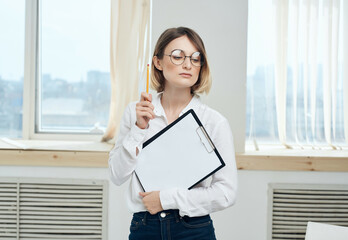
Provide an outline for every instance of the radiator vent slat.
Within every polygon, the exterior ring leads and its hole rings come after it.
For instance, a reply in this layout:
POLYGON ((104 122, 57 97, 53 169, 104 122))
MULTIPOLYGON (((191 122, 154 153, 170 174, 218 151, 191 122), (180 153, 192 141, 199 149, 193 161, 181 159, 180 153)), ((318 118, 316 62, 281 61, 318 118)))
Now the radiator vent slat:
POLYGON ((298 195, 292 194, 275 194, 273 195, 275 199, 309 199, 314 200, 312 199, 326 200, 324 199, 331 200, 338 200, 342 199, 344 200, 348 200, 348 195, 328 195, 330 194, 324 195, 311 195, 305 194, 307 195, 301 194, 296 194, 298 195))
POLYGON ((63 225, 61 224, 67 225, 65 224, 74 225, 82 225, 97 226, 102 224, 98 221, 62 221, 43 220, 20 220, 19 224, 29 224, 27 223, 36 224, 42 224, 63 225))
POLYGON ((293 239, 304 240, 308 221, 318 222, 344 226, 348 226, 348 185, 322 185, 276 184, 270 184, 269 191, 269 223, 269 239, 275 240, 282 239, 295 240, 293 239))
MULTIPOLYGON (((311 208, 298 208, 274 207, 274 211, 283 212, 281 211, 287 212, 304 213, 308 212, 311 213, 324 213, 326 212, 331 213, 333 210, 325 208, 326 209, 320 208, 315 208, 317 209, 311 208)), ((344 209, 336 208, 338 209, 334 209, 334 212, 339 213, 348 213, 348 208, 342 208, 344 209)))
MULTIPOLYGON (((46 211, 20 211, 20 214, 23 215, 38 215, 45 216, 43 215, 54 216, 58 216, 62 215, 71 216, 76 216, 76 212, 61 212, 48 210, 46 211)), ((82 212, 79 212, 78 215, 81 216, 102 216, 102 213, 100 212, 93 212, 86 211, 82 212)), ((1 211, 0 213, 1 215, 1 211)))
POLYGON ((312 212, 305 213, 301 212, 278 211, 276 212, 274 212, 274 216, 287 216, 306 217, 306 216, 310 217, 314 217, 318 216, 319 217, 329 217, 327 218, 334 217, 348 217, 348 213, 337 213, 336 211, 324 213, 312 212))
MULTIPOLYGON (((100 230, 103 228, 100 226, 93 226, 95 227, 87 226, 77 226, 61 225, 57 225, 56 224, 55 229, 85 229, 96 230, 100 230)), ((34 228, 42 229, 46 228, 51 229, 52 227, 52 225, 47 225, 47 223, 45 224, 40 224, 42 225, 36 224, 23 224, 21 227, 21 229, 34 228)))
MULTIPOLYGON (((307 226, 307 222, 299 222, 283 221, 278 221, 274 220, 273 223, 275 225, 292 225, 307 226)), ((330 224, 344 226, 348 226, 348 224, 347 223, 337 222, 330 222, 330 224)), ((317 221, 320 222, 324 223, 327 221, 317 221)))
POLYGON ((285 203, 283 202, 290 203, 312 203, 314 202, 320 204, 347 204, 348 200, 348 199, 344 200, 332 200, 316 199, 318 200, 312 199, 293 199, 289 198, 279 199, 280 198, 274 200, 276 201, 274 202, 279 203, 285 203))
POLYGON ((0 230, 0 239, 17 239, 17 223, 18 225, 17 218, 17 197, 18 199, 17 192, 17 183, 6 183, 0 182, 0 212, 1 210, 0 217, 0 221, 1 225, 0 230))
POLYGON ((321 208, 330 208, 334 209, 341 208, 346 209, 348 208, 348 204, 337 205, 333 204, 304 204, 294 203, 290 204, 286 203, 287 204, 281 203, 274 203, 273 207, 274 206, 279 207, 285 207, 294 208, 298 207, 303 208, 312 208, 316 209, 321 208))
POLYGON ((63 207, 53 207, 55 208, 47 207, 36 207, 38 206, 32 207, 24 206, 20 206, 19 209, 22 210, 38 210, 44 211, 48 210, 63 211, 70 211, 68 212, 75 211, 87 211, 85 210, 91 211, 95 211, 100 210, 93 208, 84 208, 82 209, 78 207, 73 207, 68 209, 63 207))
POLYGON ((107 239, 106 229, 107 185, 107 181, 54 179, 40 179, 14 178, 12 179, 0 179, 0 239, 26 239, 30 240, 37 239, 58 240, 77 239, 100 240, 107 239))

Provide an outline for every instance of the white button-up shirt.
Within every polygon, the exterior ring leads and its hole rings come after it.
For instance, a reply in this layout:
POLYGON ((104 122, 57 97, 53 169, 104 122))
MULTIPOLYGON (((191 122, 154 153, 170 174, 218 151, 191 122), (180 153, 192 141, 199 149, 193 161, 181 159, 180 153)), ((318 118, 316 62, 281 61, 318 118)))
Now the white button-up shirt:
MULTIPOLYGON (((237 175, 233 139, 229 124, 226 118, 216 111, 202 103, 199 96, 195 95, 189 103, 180 114, 180 116, 188 110, 193 109, 202 123, 226 165, 209 178, 198 184, 190 190, 177 188, 167 189, 160 191, 160 198, 161 204, 164 210, 171 209, 178 209, 181 216, 201 216, 224 209, 234 204, 236 198, 237 184, 237 175)), ((127 203, 131 212, 147 211, 142 202, 142 198, 138 193, 143 191, 139 182, 134 173, 138 160, 136 150, 138 148, 141 155, 142 144, 168 125, 168 122, 163 108, 161 102, 162 93, 158 93, 153 99, 155 118, 149 122, 148 128, 141 129, 135 125, 136 121, 136 102, 130 103, 125 110, 120 126, 118 137, 114 148, 110 151, 109 166, 111 180, 117 185, 120 185, 131 178, 130 184, 127 193, 127 203)))

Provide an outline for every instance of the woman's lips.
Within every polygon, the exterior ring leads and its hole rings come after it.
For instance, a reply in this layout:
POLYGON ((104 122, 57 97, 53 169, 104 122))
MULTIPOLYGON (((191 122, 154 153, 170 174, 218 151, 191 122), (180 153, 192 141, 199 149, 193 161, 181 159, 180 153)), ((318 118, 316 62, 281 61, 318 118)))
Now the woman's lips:
POLYGON ((192 76, 192 75, 188 73, 181 73, 180 76, 187 78, 193 77, 192 76))

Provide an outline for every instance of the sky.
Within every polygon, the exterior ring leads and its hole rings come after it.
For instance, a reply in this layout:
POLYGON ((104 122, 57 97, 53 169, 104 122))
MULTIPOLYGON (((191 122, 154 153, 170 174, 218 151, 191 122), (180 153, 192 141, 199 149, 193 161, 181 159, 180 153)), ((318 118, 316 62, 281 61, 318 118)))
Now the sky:
POLYGON ((0 0, 0 67, 0 76, 5 79, 18 80, 23 76, 24 68, 24 28, 25 0, 0 0))
MULTIPOLYGON (((43 74, 50 74, 54 78, 60 78, 65 79, 70 82, 74 82, 86 79, 86 73, 91 70, 109 72, 110 18, 110 0, 42 0, 41 11, 41 68, 43 74)), ((25 0, 0 0, 0 76, 5 79, 12 80, 18 80, 23 77, 24 67, 24 46, 25 24, 25 0)))
POLYGON ((256 69, 261 63, 266 65, 274 62, 274 47, 275 41, 272 28, 274 19, 273 13, 274 9, 272 0, 249 0, 248 9, 248 34, 247 57, 247 75, 253 75, 256 69))

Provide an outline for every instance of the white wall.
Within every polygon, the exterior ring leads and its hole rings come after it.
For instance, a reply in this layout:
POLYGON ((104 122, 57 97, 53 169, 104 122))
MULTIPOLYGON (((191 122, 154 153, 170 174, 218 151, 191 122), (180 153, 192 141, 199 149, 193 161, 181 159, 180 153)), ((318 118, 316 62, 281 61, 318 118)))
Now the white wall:
POLYGON ((210 94, 202 99, 210 106, 221 113, 229 120, 235 140, 235 147, 237 152, 244 152, 245 130, 246 78, 247 17, 247 0, 219 0, 215 1, 209 0, 153 0, 152 15, 152 50, 161 33, 167 28, 183 26, 192 28, 200 35, 204 42, 207 52, 213 78, 213 85, 210 94))
MULTIPOLYGON (((273 182, 282 183, 312 183, 335 184, 348 184, 348 173, 303 172, 285 172, 263 171, 239 171, 239 189, 237 202, 235 206, 220 212, 212 214, 218 240, 266 240, 267 234, 267 222, 268 184, 273 182)), ((0 177, 24 177, 47 178, 91 179, 108 179, 108 170, 105 168, 77 168, 55 167, 29 167, 1 166, 0 171, 0 177)), ((124 197, 124 191, 128 186, 128 182, 121 187, 116 187, 110 181, 109 183, 108 239, 117 240, 123 240, 128 238, 131 214, 128 212, 124 197)))

